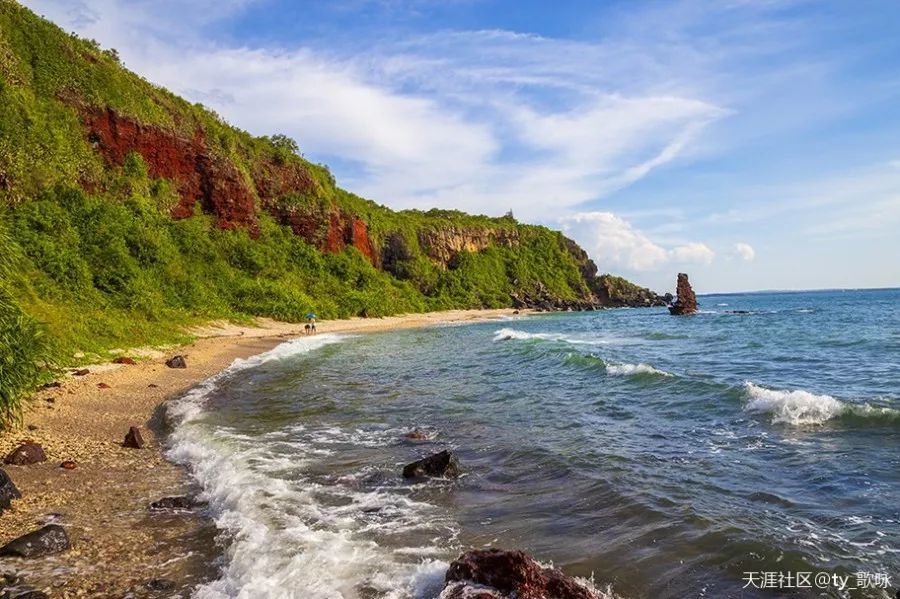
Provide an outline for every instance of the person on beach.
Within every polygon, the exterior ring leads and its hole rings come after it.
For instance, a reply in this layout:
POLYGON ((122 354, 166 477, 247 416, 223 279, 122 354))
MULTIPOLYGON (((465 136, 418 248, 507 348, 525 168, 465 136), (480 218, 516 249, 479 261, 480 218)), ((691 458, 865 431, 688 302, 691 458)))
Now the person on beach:
POLYGON ((316 334, 316 315, 312 313, 306 315, 307 320, 306 329, 307 334, 316 334))

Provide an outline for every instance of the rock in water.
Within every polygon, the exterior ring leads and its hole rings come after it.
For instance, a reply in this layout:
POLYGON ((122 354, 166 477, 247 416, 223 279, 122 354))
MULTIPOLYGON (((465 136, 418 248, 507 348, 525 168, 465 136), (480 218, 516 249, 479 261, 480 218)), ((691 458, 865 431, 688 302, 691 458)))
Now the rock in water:
POLYGON ((413 478, 425 476, 436 477, 455 477, 461 474, 456 456, 448 450, 445 450, 409 464, 405 466, 402 473, 404 478, 413 478))
POLYGON ((170 368, 177 368, 182 369, 187 368, 186 357, 182 355, 176 355, 171 358, 165 362, 166 366, 170 368))
POLYGON ((21 445, 8 454, 4 460, 5 464, 16 465, 28 465, 46 461, 46 455, 41 445, 32 442, 28 442, 21 445))
POLYGON ((556 569, 543 567, 523 551, 509 551, 498 549, 470 550, 451 564, 445 578, 446 585, 440 599, 454 599, 466 597, 514 597, 518 599, 600 599, 599 595, 556 569))
POLYGON ((0 547, 0 556, 30 558, 58 553, 69 549, 71 545, 65 530, 62 526, 51 524, 22 536, 0 547))
POLYGON ((130 448, 140 449, 145 445, 139 428, 132 426, 129 430, 124 439, 123 446, 130 448))
POLYGON ((11 508, 11 500, 21 498, 21 494, 6 472, 0 468, 0 515, 5 510, 11 508))
POLYGON ((172 496, 170 497, 165 497, 150 504, 149 508, 154 511, 167 510, 189 510, 196 506, 196 502, 191 498, 187 496, 172 496))
POLYGON ((675 302, 667 307, 672 315, 684 315, 696 313, 698 308, 695 295, 690 284, 686 273, 679 273, 677 276, 677 285, 676 292, 677 298, 675 302))

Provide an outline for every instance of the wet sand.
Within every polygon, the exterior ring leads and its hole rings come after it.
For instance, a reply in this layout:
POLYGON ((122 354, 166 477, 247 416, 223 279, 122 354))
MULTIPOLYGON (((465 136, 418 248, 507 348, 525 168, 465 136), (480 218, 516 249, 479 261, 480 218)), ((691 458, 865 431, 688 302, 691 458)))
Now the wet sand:
MULTIPOLYGON (((60 378, 61 386, 36 392, 21 428, 0 434, 0 454, 5 455, 26 439, 42 444, 48 462, 29 466, 3 466, 24 496, 0 516, 0 545, 52 521, 66 527, 74 548, 58 555, 29 560, 0 558, 0 576, 13 571, 26 583, 55 597, 187 597, 196 584, 214 575, 222 549, 215 544, 215 531, 200 509, 189 514, 151 513, 147 504, 162 497, 192 492, 185 470, 166 461, 162 453, 165 438, 164 401, 176 398, 204 379, 226 368, 233 360, 258 354, 303 333, 303 326, 260 319, 254 327, 215 323, 192 331, 196 342, 179 348, 131 350, 121 354, 136 358, 137 365, 98 364, 85 366, 90 374, 60 378), (121 444, 129 426, 140 426, 146 446, 142 449, 127 449, 121 444), (187 356, 187 369, 166 368, 165 360, 176 353, 187 356), (69 460, 78 463, 74 470, 62 469, 60 463, 69 460)), ((475 310, 442 312, 375 319, 354 319, 319 322, 319 332, 373 332, 496 318, 512 314, 512 310, 475 310)))

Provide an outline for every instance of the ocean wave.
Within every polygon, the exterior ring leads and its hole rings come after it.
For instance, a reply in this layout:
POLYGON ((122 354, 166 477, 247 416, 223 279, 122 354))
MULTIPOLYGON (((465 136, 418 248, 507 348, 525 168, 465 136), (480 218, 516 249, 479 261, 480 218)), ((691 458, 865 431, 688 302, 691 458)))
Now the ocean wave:
MULTIPOLYGON (((260 356, 236 361, 223 372, 205 381, 168 406, 167 416, 176 425, 171 436, 170 459, 186 466, 201 487, 201 498, 207 501, 217 527, 229 541, 219 578, 196 589, 193 596, 203 599, 291 597, 296 589, 304 589, 304 596, 313 599, 356 596, 365 588, 387 599, 434 596, 439 592, 447 563, 425 556, 425 548, 418 544, 416 561, 393 559, 394 552, 372 540, 372 534, 395 534, 399 530, 408 531, 427 522, 448 527, 432 505, 418 502, 390 489, 379 488, 371 491, 345 486, 320 483, 303 475, 303 466, 322 456, 308 431, 309 444, 291 443, 288 460, 273 446, 272 439, 250 437, 204 423, 204 405, 214 396, 223 380, 249 368, 271 361, 304 354, 342 339, 337 335, 324 335, 287 342, 260 356)), ((294 427, 287 438, 296 440, 303 431, 294 427)), ((352 438, 363 433, 353 430, 352 438)), ((429 529, 427 539, 436 535, 429 529)))
POLYGON ((645 374, 669 377, 674 375, 670 373, 656 368, 646 363, 631 364, 627 363, 621 364, 607 364, 606 369, 607 373, 613 375, 622 375, 627 376, 645 374))
POLYGON ((900 410, 888 407, 873 406, 867 403, 851 403, 842 401, 826 394, 815 394, 805 390, 784 390, 768 389, 747 381, 743 387, 748 400, 744 407, 746 412, 770 414, 772 423, 782 423, 796 426, 805 425, 820 425, 835 419, 886 423, 900 422, 900 410))
POLYGON ((601 339, 595 338, 587 339, 569 336, 559 333, 532 333, 512 328, 503 328, 496 331, 493 338, 494 342, 517 340, 523 341, 532 340, 557 341, 575 345, 605 345, 612 342, 608 339, 601 339))

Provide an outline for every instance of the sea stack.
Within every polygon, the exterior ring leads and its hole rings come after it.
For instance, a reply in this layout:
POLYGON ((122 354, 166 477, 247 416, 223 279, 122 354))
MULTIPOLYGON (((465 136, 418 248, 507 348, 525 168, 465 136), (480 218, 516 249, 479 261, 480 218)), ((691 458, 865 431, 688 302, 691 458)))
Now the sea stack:
POLYGON ((684 315, 696 313, 698 308, 695 295, 690 285, 687 273, 678 273, 677 280, 676 294, 677 298, 675 302, 668 306, 671 315, 684 315))

